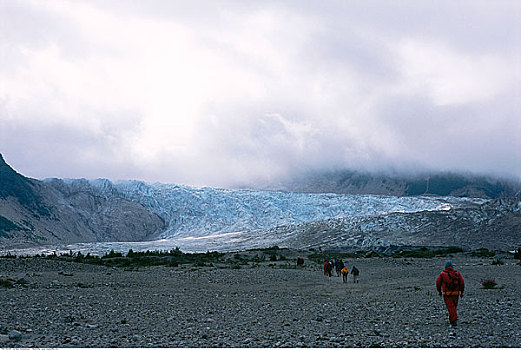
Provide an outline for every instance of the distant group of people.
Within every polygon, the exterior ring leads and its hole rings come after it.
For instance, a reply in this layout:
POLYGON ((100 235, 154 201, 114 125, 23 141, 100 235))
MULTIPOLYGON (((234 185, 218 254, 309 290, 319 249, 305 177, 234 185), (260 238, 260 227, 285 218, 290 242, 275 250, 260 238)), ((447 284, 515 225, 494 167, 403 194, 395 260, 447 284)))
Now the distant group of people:
MULTIPOLYGON (((436 280, 436 288, 440 296, 443 296, 444 302, 448 310, 450 326, 451 325, 456 327, 458 318, 457 313, 457 309, 459 298, 464 296, 465 284, 464 280, 460 272, 456 271, 451 261, 447 261, 444 269, 438 276, 436 280)), ((341 275, 343 279, 343 283, 348 283, 348 277, 350 272, 353 277, 353 283, 358 283, 358 279, 360 272, 356 266, 352 267, 351 271, 347 268, 342 260, 337 258, 324 261, 323 270, 324 276, 331 277, 333 276, 333 271, 335 271, 338 278, 341 275)), ((298 256, 297 261, 297 266, 300 266, 304 264, 304 260, 298 256)))
MULTIPOLYGON (((345 265, 342 259, 336 259, 326 260, 324 263, 324 276, 333 277, 333 270, 336 271, 336 276, 338 277, 342 276, 343 280, 343 283, 347 283, 349 273, 349 269, 345 265)), ((359 270, 354 265, 351 270, 351 273, 353 277, 353 283, 358 283, 359 270)))

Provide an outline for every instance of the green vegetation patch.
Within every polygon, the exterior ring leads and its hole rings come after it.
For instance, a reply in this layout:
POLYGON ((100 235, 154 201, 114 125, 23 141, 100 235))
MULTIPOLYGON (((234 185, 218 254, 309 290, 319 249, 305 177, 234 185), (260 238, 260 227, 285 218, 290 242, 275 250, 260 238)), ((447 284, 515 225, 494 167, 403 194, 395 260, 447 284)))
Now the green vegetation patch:
POLYGON ((422 247, 418 249, 403 249, 397 250, 391 253, 380 253, 372 251, 357 251, 356 253, 350 252, 323 252, 321 251, 312 253, 307 257, 311 260, 319 264, 323 264, 325 260, 338 259, 369 258, 387 257, 398 258, 426 258, 441 257, 464 252, 463 248, 456 247, 452 247, 437 249, 430 249, 426 247, 422 247))
POLYGON ((494 257, 496 254, 497 253, 493 251, 489 251, 489 250, 485 248, 481 248, 477 250, 472 252, 471 255, 471 256, 480 257, 494 257))
POLYGON ((112 250, 101 257, 89 254, 85 255, 80 252, 75 253, 71 252, 59 255, 54 254, 44 257, 51 259, 61 259, 69 261, 73 261, 79 263, 91 264, 115 267, 132 267, 155 266, 178 266, 182 264, 193 264, 196 266, 211 266, 212 263, 219 262, 225 253, 214 252, 198 253, 184 253, 177 248, 169 251, 154 251, 134 252, 131 248, 126 255, 112 250))
POLYGON ((424 258, 443 257, 452 254, 465 252, 462 248, 456 247, 451 247, 444 249, 434 249, 432 250, 425 247, 415 250, 400 250, 393 252, 390 256, 394 258, 424 258))
POLYGON ((361 257, 365 256, 365 252, 364 251, 360 251, 356 253, 344 252, 323 252, 319 251, 309 255, 308 259, 314 262, 319 264, 323 264, 326 260, 337 259, 349 259, 361 257))
POLYGON ((10 280, 6 279, 0 279, 0 287, 7 288, 11 288, 13 287, 13 283, 10 280))
POLYGON ((498 258, 494 260, 493 260, 491 264, 494 265, 504 265, 505 263, 502 259, 498 258))

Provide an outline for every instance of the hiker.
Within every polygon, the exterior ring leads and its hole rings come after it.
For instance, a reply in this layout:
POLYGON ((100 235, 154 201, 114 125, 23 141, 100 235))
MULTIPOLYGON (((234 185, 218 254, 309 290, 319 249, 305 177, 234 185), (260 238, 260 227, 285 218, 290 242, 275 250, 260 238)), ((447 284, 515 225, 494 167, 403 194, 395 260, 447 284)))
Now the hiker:
POLYGON ((358 270, 354 265, 351 271, 352 276, 353 274, 353 283, 358 283, 359 270, 358 270))
POLYGON ((341 259, 335 259, 335 268, 337 277, 340 277, 342 268, 344 267, 344 265, 341 259))
POLYGON ((343 280, 343 283, 347 283, 348 278, 349 270, 344 266, 341 271, 342 276, 343 280))
POLYGON ((297 267, 299 266, 303 266, 304 264, 304 259, 299 256, 300 257, 297 257, 296 263, 297 267))
POLYGON ((334 266, 334 262, 332 260, 328 262, 327 265, 326 270, 327 268, 327 275, 328 277, 332 277, 332 271, 334 266))
POLYGON ((327 276, 328 274, 327 270, 328 270, 329 261, 326 260, 324 263, 323 267, 324 271, 323 274, 324 272, 324 276, 327 276))
POLYGON ((459 297, 464 297, 464 289, 465 287, 463 278, 459 272, 455 270, 451 261, 446 261, 445 268, 439 275, 436 281, 436 287, 439 295, 444 297, 444 301, 449 313, 449 321, 452 326, 457 326, 457 308, 459 297))

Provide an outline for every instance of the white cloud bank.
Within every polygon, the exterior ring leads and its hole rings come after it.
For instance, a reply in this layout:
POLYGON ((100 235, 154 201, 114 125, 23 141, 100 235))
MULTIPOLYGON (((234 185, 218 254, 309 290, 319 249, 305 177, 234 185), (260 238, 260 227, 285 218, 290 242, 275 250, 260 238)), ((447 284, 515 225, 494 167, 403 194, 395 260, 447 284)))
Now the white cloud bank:
POLYGON ((399 2, 290 1, 286 2, 199 1, 85 2, 0 1, 0 150, 11 165, 31 177, 106 177, 114 179, 134 178, 155 181, 224 186, 271 179, 298 171, 344 167, 371 170, 429 169, 465 171, 521 177, 521 3, 515 1, 399 2))

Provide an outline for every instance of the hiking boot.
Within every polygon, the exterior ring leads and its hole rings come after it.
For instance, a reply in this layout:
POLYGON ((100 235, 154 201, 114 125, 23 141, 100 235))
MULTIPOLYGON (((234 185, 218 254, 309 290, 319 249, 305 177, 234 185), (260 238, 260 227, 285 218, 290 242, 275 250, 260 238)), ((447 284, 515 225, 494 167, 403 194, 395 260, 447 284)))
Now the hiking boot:
POLYGON ((457 325, 457 321, 451 321, 450 324, 452 327, 456 327, 457 325))

